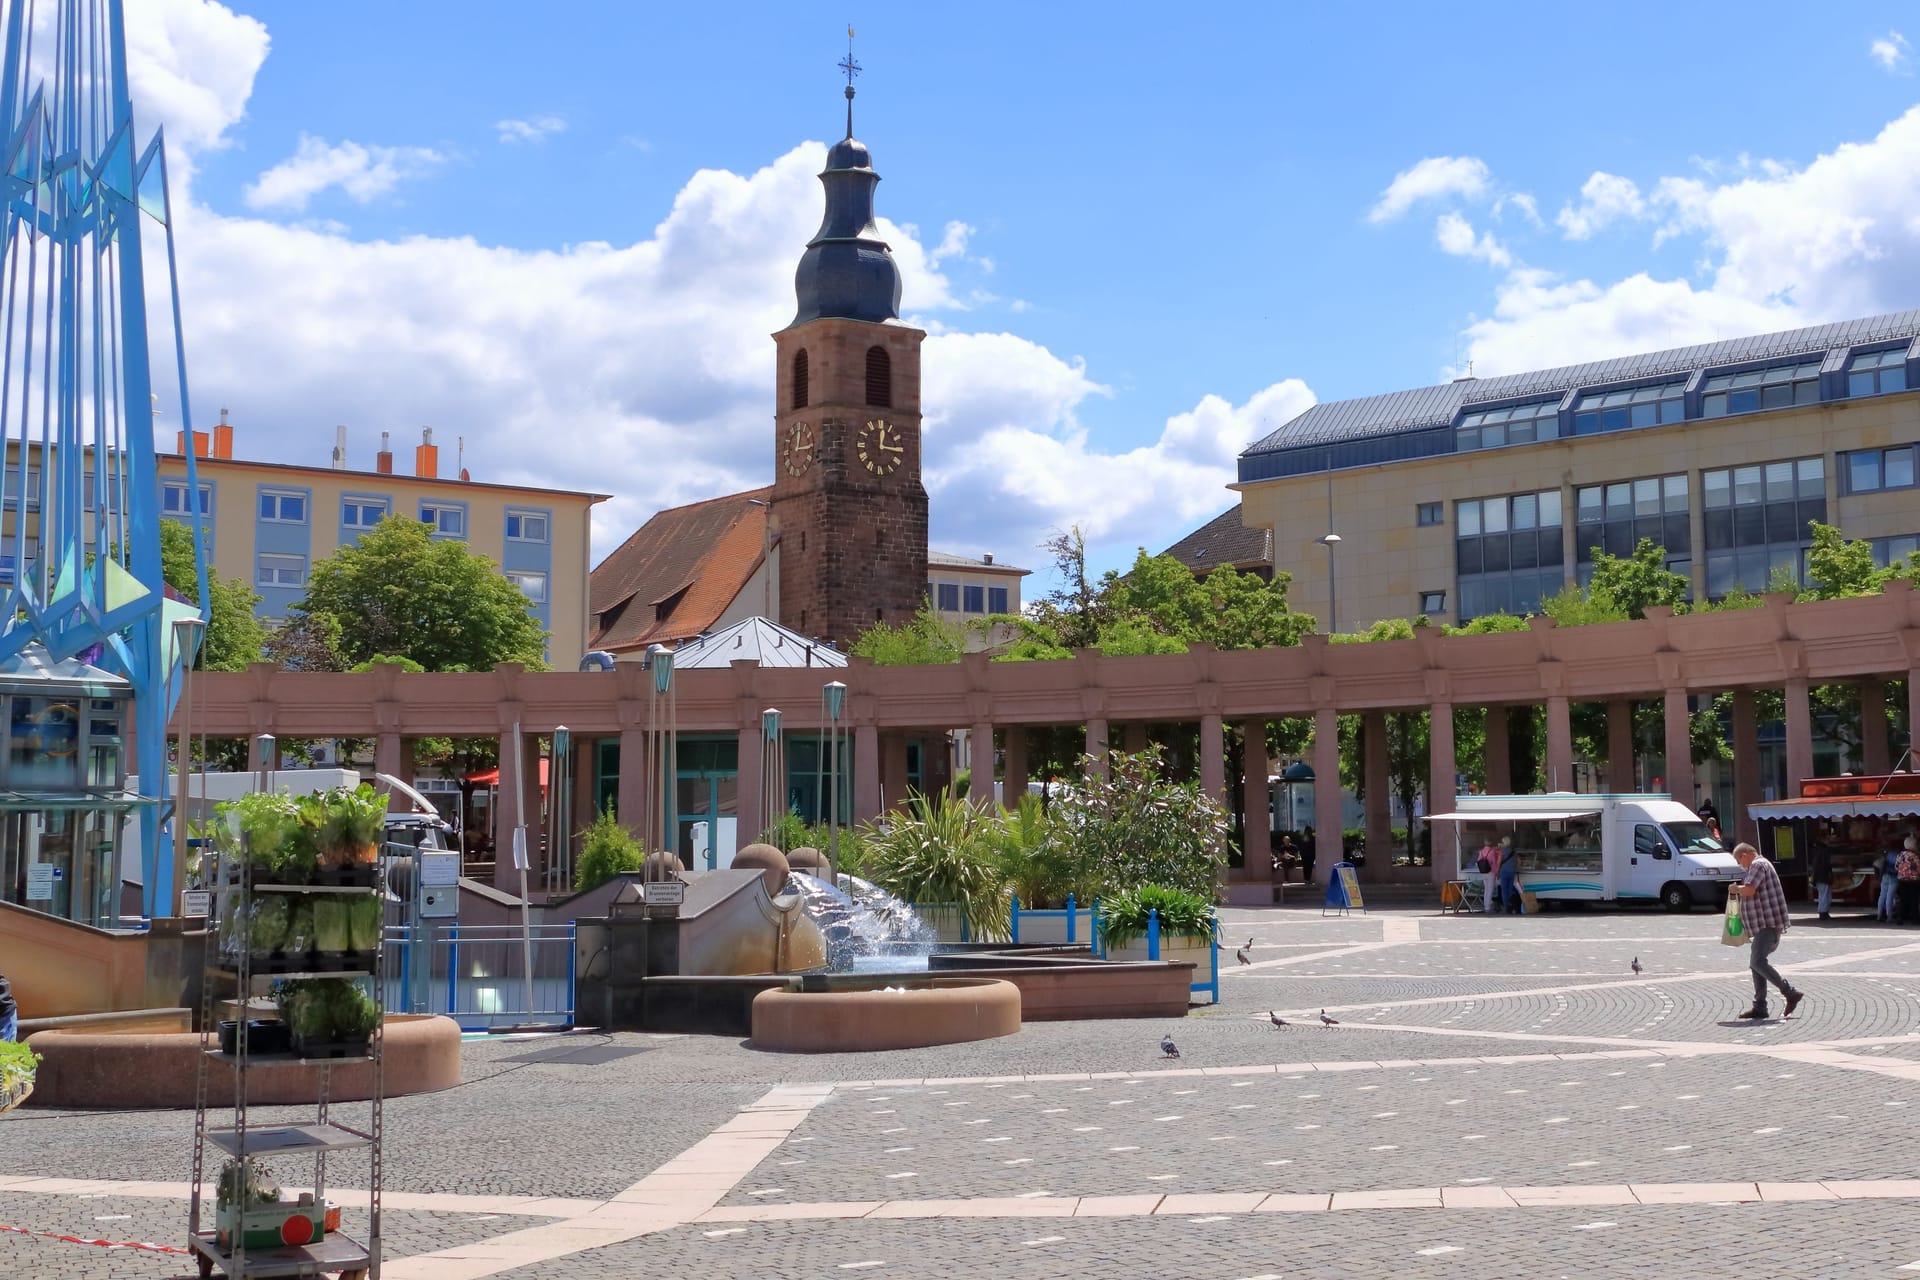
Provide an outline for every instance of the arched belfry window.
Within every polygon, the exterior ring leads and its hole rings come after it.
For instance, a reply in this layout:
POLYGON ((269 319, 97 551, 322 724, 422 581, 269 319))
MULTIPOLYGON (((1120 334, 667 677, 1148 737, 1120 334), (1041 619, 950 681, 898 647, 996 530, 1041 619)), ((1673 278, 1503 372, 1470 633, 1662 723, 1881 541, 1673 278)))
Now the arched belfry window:
POLYGON ((889 353, 880 346, 869 347, 866 357, 866 402, 868 406, 891 407, 891 365, 889 353))
POLYGON ((792 363, 792 395, 791 408, 805 408, 809 402, 808 367, 808 356, 806 350, 802 349, 795 353, 792 363))

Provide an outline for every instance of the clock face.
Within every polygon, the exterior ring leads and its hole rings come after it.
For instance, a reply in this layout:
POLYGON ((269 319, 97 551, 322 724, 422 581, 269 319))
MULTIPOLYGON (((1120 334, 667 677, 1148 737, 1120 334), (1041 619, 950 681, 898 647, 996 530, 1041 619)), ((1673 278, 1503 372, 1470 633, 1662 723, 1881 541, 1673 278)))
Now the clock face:
POLYGON ((816 449, 816 436, 813 426, 804 422, 795 422, 786 429, 781 444, 781 458, 785 471, 791 476, 801 476, 813 462, 816 449))
POLYGON ((882 418, 865 422, 858 429, 855 440, 855 455, 868 472, 877 476, 891 475, 904 462, 904 437, 900 428, 882 418))

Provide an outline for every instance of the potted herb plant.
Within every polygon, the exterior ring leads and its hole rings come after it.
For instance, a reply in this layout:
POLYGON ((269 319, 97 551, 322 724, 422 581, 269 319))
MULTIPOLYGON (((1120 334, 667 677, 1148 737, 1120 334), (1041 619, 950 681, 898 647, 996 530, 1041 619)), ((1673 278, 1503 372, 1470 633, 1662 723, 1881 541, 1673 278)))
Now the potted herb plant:
POLYGON ((356 980, 341 978, 290 980, 276 986, 275 997, 282 1021, 290 1028, 293 1052, 305 1058, 364 1057, 381 1018, 378 1008, 356 980))
POLYGON ((388 809, 387 800, 371 784, 363 783, 354 789, 340 788, 327 792, 322 799, 323 816, 318 829, 316 884, 373 886, 376 876, 380 842, 385 828, 388 809))
POLYGON ((39 1057, 25 1042, 5 1041, 0 1043, 0 1114, 17 1106, 32 1092, 39 1057))

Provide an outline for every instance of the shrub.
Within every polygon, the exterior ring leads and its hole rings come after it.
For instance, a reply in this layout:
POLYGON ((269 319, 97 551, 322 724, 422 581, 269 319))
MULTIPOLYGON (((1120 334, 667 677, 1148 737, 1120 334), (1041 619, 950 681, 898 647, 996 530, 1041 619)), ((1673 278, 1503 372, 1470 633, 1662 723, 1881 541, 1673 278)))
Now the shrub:
MULTIPOLYGON (((1212 899, 1228 862, 1231 822, 1225 810, 1194 783, 1175 783, 1162 776, 1162 750, 1157 745, 1137 754, 1112 753, 1107 777, 1090 776, 1061 792, 1054 805, 1056 828, 1073 864, 1084 869, 1085 887, 1106 898, 1145 885, 1160 885, 1212 899)), ((1092 757, 1082 757, 1083 770, 1091 773, 1092 757)))
MULTIPOLYGON (((809 826, 796 814, 789 812, 782 815, 758 836, 760 842, 771 844, 786 852, 803 847, 815 849, 824 855, 833 856, 835 845, 833 834, 825 824, 809 826)), ((865 877, 865 848, 863 830, 843 823, 838 830, 835 874, 847 874, 865 877)))
POLYGON ((1101 941, 1104 947, 1111 949, 1148 935, 1149 912, 1157 912, 1162 937, 1211 939, 1214 931, 1213 897, 1150 884, 1103 899, 1099 924, 1101 941))
POLYGON ((1016 808, 998 819, 996 836, 997 856, 1002 875, 1025 909, 1062 908, 1068 895, 1082 891, 1084 869, 1073 846, 1050 817, 1039 795, 1023 794, 1016 808))
POLYGON ((934 805, 926 796, 914 796, 905 815, 894 815, 885 827, 872 823, 861 831, 866 878, 911 904, 956 906, 974 937, 1003 937, 1010 925, 1006 882, 998 858, 1000 818, 961 803, 934 805))
POLYGON ((575 890, 583 891, 604 883, 620 873, 641 870, 646 856, 639 843, 616 818, 610 802, 584 834, 584 842, 575 870, 575 890))

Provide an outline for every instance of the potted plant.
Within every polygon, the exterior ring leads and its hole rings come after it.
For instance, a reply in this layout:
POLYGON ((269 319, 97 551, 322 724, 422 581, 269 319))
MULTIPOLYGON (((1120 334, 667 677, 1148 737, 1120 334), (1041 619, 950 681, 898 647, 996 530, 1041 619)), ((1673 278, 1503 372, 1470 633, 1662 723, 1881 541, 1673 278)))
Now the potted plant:
POLYGON ((290 980, 276 985, 274 996, 281 1018, 290 1030, 292 1050, 303 1058, 361 1057, 367 1054, 372 1034, 380 1022, 380 1011, 356 980, 343 978, 290 980))
POLYGON ((905 816, 894 815, 884 828, 876 823, 863 828, 860 839, 865 876, 880 887, 915 906, 922 917, 937 925, 942 941, 957 941, 961 924, 974 942, 1005 939, 1009 928, 1009 898, 994 847, 996 818, 959 801, 935 804, 926 796, 915 796, 905 816))
POLYGON ((1212 897, 1157 885, 1147 885, 1103 899, 1099 924, 1100 938, 1110 960, 1148 960, 1150 919, 1158 915, 1159 959, 1202 962, 1215 937, 1214 903, 1212 897))
POLYGON ((0 1114, 22 1103, 32 1090, 39 1058, 25 1042, 6 1041, 0 1043, 0 1114))
POLYGON ((349 895, 335 894, 315 895, 310 901, 313 955, 311 968, 318 970, 370 971, 374 968, 383 930, 384 901, 381 896, 369 893, 349 895))
POLYGON ((318 868, 313 882, 325 885, 374 886, 380 845, 388 814, 387 800, 370 784, 362 783, 354 789, 340 788, 327 792, 322 799, 322 817, 316 834, 318 868))
POLYGON ((309 1244, 324 1237, 328 1229, 337 1229, 335 1215, 309 1191, 292 1200, 282 1200, 280 1187, 270 1170, 256 1157, 233 1157, 223 1162, 216 1189, 216 1239, 222 1251, 235 1252, 237 1240, 249 1249, 309 1244))

